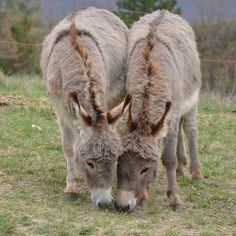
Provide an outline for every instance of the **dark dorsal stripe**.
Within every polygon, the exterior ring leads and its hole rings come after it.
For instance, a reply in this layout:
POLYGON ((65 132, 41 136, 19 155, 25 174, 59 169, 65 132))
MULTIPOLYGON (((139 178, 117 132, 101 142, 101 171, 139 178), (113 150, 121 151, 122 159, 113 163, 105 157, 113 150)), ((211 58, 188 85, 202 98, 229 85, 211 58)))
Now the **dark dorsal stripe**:
POLYGON ((70 39, 72 44, 75 49, 79 54, 84 63, 85 69, 86 67, 87 74, 90 79, 89 89, 90 101, 93 108, 96 114, 95 123, 99 126, 106 123, 106 119, 105 118, 104 113, 99 107, 96 101, 96 92, 94 91, 94 87, 96 87, 96 86, 97 81, 95 80, 99 78, 99 75, 93 70, 93 66, 91 62, 88 58, 88 56, 83 45, 78 43, 77 38, 78 32, 75 26, 75 25, 74 21, 71 26, 70 33, 70 39))
POLYGON ((150 30, 151 28, 151 30, 153 34, 153 38, 155 37, 154 34, 158 26, 162 23, 165 16, 165 11, 161 11, 159 17, 156 19, 155 19, 149 23, 149 27, 150 26, 148 35, 146 37, 138 39, 133 46, 131 51, 129 55, 129 58, 130 60, 136 48, 139 43, 145 41, 150 35, 150 30))
MULTIPOLYGON (((80 30, 76 29, 76 32, 78 36, 86 36, 90 38, 94 43, 98 49, 98 50, 100 53, 102 60, 105 66, 105 62, 103 54, 101 48, 99 44, 90 32, 85 30, 80 30)), ((70 29, 66 30, 65 30, 59 33, 56 38, 49 55, 48 57, 48 61, 49 61, 52 53, 56 44, 59 43, 59 42, 70 34, 70 29)))
POLYGON ((150 124, 149 118, 148 120, 147 113, 149 104, 150 90, 151 83, 150 82, 150 78, 154 73, 154 67, 151 61, 150 60, 150 54, 153 48, 154 44, 154 29, 152 28, 150 28, 149 32, 146 38, 146 46, 143 51, 143 55, 145 60, 145 64, 144 71, 143 71, 145 75, 144 78, 146 80, 143 93, 144 93, 143 98, 143 104, 142 109, 140 115, 140 123, 141 127, 140 127, 143 133, 148 133, 148 127, 150 127, 149 122, 150 124))
MULTIPOLYGON (((147 115, 147 112, 149 108, 150 92, 150 87, 152 86, 152 82, 150 81, 151 77, 157 73, 155 67, 153 63, 150 59, 150 55, 155 43, 156 37, 155 32, 157 31, 157 27, 161 24, 163 20, 165 15, 165 11, 161 11, 159 17, 155 19, 149 23, 150 29, 149 27, 149 32, 145 38, 142 38, 136 41, 131 51, 130 58, 131 60, 132 55, 134 52, 137 46, 140 42, 145 41, 145 46, 142 53, 145 61, 143 66, 142 68, 144 75, 144 79, 146 80, 143 91, 143 100, 142 109, 140 113, 140 125, 138 125, 141 131, 142 132, 146 134, 150 133, 151 131, 150 129, 152 125, 150 120, 147 115)), ((133 130, 135 127, 129 129, 133 130)))

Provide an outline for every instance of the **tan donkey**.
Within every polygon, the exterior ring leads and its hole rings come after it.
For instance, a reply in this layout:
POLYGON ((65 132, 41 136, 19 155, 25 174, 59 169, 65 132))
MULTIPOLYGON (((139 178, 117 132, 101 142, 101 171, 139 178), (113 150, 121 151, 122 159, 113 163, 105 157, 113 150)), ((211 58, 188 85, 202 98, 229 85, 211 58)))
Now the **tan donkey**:
POLYGON ((143 17, 134 25, 130 31, 128 45, 127 78, 126 85, 127 91, 132 97, 132 102, 129 108, 129 112, 127 126, 128 134, 122 138, 124 150, 122 155, 118 159, 118 167, 117 171, 118 183, 118 191, 116 204, 118 209, 125 211, 131 211, 138 203, 144 206, 147 204, 149 184, 155 180, 156 175, 158 155, 156 141, 162 134, 166 126, 167 133, 163 143, 162 162, 166 169, 168 182, 167 193, 169 200, 171 206, 175 209, 179 207, 181 203, 178 191, 176 176, 176 170, 179 174, 183 174, 183 167, 186 163, 181 127, 183 123, 185 133, 187 137, 190 157, 190 170, 194 180, 202 180, 201 166, 198 157, 197 134, 197 125, 196 121, 197 109, 197 105, 201 83, 200 63, 195 41, 195 37, 190 25, 179 16, 166 11, 157 11, 143 17))
POLYGON ((112 204, 113 198, 111 193, 112 181, 112 174, 118 157, 122 152, 122 146, 120 138, 113 130, 111 126, 122 114, 124 107, 128 105, 130 100, 130 96, 127 96, 125 102, 110 112, 107 110, 114 107, 124 95, 125 87, 125 77, 126 51, 128 36, 128 29, 119 18, 105 10, 101 10, 93 8, 89 8, 70 15, 60 22, 47 37, 43 45, 41 60, 41 65, 44 77, 46 81, 48 91, 58 122, 61 131, 63 148, 64 152, 67 157, 67 185, 65 191, 65 200, 72 200, 76 198, 76 193, 78 190, 78 181, 76 177, 76 163, 78 163, 79 167, 86 179, 91 191, 91 196, 92 202, 101 208, 105 208, 112 204))

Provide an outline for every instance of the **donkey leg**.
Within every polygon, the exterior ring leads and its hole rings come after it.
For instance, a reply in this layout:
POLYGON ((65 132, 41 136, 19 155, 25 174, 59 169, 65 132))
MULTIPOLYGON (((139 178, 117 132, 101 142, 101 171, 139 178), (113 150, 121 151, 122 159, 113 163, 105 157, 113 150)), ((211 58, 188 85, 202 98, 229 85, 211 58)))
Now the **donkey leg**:
POLYGON ((178 192, 177 182, 176 178, 177 162, 177 158, 176 154, 177 150, 177 144, 179 125, 179 119, 173 118, 171 122, 170 126, 168 130, 167 136, 164 140, 164 144, 162 156, 162 162, 166 169, 167 175, 167 180, 168 184, 167 195, 169 199, 170 203, 170 207, 171 206, 173 210, 179 209, 181 205, 181 201, 178 192))
POLYGON ((184 117, 185 122, 184 123, 184 129, 188 142, 188 146, 190 158, 190 172, 192 175, 192 179, 197 181, 201 181, 203 177, 202 175, 201 164, 198 155, 198 142, 197 123, 196 119, 197 117, 197 105, 195 105, 184 117))
POLYGON ((76 165, 74 156, 73 151, 73 147, 75 140, 76 136, 75 131, 75 127, 72 127, 71 124, 67 124, 62 121, 60 122, 64 124, 61 124, 60 127, 62 135, 62 143, 64 152, 67 158, 67 172, 66 183, 66 187, 64 191, 64 198, 67 202, 68 201, 76 200, 77 196, 76 194, 78 191, 78 180, 76 177, 76 165))
POLYGON ((183 120, 182 118, 179 124, 178 140, 177 145, 177 156, 178 160, 177 175, 181 176, 184 175, 184 167, 186 164, 187 163, 186 154, 184 142, 183 132, 182 130, 183 120))
POLYGON ((61 133, 63 150, 67 159, 67 172, 66 183, 66 187, 64 191, 64 198, 66 201, 70 201, 75 200, 77 195, 76 194, 78 191, 78 180, 76 177, 76 166, 75 159, 73 151, 73 146, 75 142, 76 138, 79 134, 79 130, 73 125, 73 122, 67 110, 64 106, 63 103, 59 103, 58 101, 54 102, 54 106, 59 126, 61 133))

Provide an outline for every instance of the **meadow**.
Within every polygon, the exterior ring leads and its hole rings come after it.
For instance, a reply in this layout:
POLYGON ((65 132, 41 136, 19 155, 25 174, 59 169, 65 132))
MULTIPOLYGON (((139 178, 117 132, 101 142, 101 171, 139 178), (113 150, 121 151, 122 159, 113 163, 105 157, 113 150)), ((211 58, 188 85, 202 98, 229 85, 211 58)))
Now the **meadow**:
POLYGON ((125 214, 109 210, 102 211, 93 206, 90 200, 90 195, 87 185, 80 174, 80 190, 77 201, 70 203, 63 201, 63 191, 65 187, 66 163, 62 150, 59 131, 54 114, 49 103, 44 82, 39 76, 29 75, 6 76, 0 73, 0 235, 58 235, 62 236, 71 235, 160 235, 169 236, 192 235, 210 236, 219 235, 236 235, 236 99, 222 98, 212 93, 202 93, 199 108, 198 122, 199 130, 199 154, 203 166, 204 180, 202 184, 193 184, 190 177, 188 165, 185 170, 185 176, 178 178, 181 196, 184 203, 184 210, 174 212, 169 208, 166 193, 166 179, 165 170, 160 160, 156 182, 151 186, 149 206, 146 210, 138 209, 130 214, 125 214))

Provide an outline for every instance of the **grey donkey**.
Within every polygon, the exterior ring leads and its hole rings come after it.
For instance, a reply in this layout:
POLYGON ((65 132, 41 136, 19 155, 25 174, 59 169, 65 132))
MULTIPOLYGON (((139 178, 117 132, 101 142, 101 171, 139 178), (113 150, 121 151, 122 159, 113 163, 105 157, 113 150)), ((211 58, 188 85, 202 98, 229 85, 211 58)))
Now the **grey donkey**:
POLYGON ((46 38, 43 45, 41 60, 41 66, 44 77, 46 81, 48 93, 54 109, 61 132, 63 149, 67 159, 67 173, 65 195, 66 200, 75 200, 78 189, 78 180, 76 176, 77 165, 85 177, 91 191, 91 198, 93 203, 102 208, 105 208, 112 204, 113 200, 111 192, 113 171, 118 157, 122 152, 122 146, 120 138, 112 128, 112 124, 121 116, 125 106, 129 104, 131 96, 127 96, 125 102, 118 105, 121 101, 125 92, 125 79, 126 51, 128 36, 128 29, 120 19, 108 11, 94 8, 89 8, 72 14, 67 17, 58 24, 46 38), (108 113, 108 109, 113 109, 109 112, 108 113))
POLYGON ((176 180, 176 170, 179 174, 183 174, 183 167, 186 163, 183 139, 182 135, 182 125, 187 136, 190 158, 190 170, 192 174, 192 178, 198 180, 202 179, 201 167, 198 155, 197 130, 196 115, 197 117, 197 105, 201 83, 200 63, 195 41, 195 37, 190 25, 179 16, 166 11, 157 11, 143 17, 131 28, 128 41, 127 78, 126 85, 128 94, 132 95, 132 101, 129 107, 127 126, 128 133, 122 139, 124 149, 122 154, 118 159, 117 175, 118 181, 118 189, 116 205, 118 209, 125 211, 131 211, 138 203, 145 207, 147 204, 149 184, 155 180, 157 168, 158 152, 156 142, 162 137, 165 130, 166 132, 163 143, 162 162, 166 169, 168 182, 167 193, 170 205, 175 209, 180 207, 181 203, 176 180))

